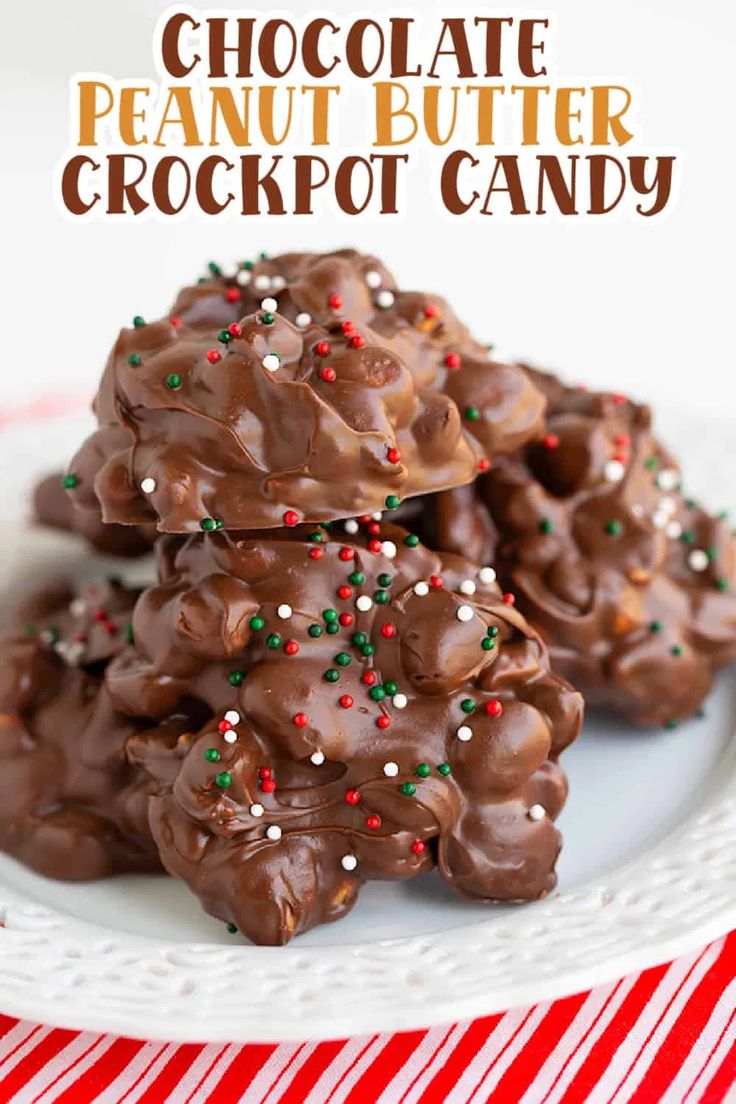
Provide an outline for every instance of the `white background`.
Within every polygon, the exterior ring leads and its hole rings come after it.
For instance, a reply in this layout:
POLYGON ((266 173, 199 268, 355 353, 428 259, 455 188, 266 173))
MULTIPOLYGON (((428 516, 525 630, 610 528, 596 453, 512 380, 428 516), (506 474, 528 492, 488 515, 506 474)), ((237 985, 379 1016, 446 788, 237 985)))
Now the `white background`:
MULTIPOLYGON (((0 91, 3 139, 1 168, 3 353, 0 387, 0 411, 54 389, 89 394, 117 329, 136 312, 152 318, 166 309, 176 287, 198 275, 203 263, 298 247, 319 248, 351 244, 380 253, 404 285, 443 292, 482 338, 580 379, 727 418, 735 396, 732 254, 734 242, 736 157, 731 116, 736 20, 731 2, 679 0, 550 0, 545 7, 555 26, 550 82, 576 84, 580 79, 630 82, 639 89, 639 136, 649 147, 682 150, 682 184, 677 205, 665 218, 545 222, 531 218, 509 224, 487 219, 483 225, 438 220, 429 189, 417 189, 403 223, 260 220, 112 225, 64 221, 52 198, 52 168, 67 146, 69 78, 77 71, 94 70, 120 77, 154 75, 150 36, 164 0, 74 0, 15 3, 2 0, 0 91)), ((453 4, 416 5, 417 11, 449 14, 453 4)), ((496 14, 521 13, 527 7, 510 0, 496 14)), ((344 17, 358 9, 335 0, 333 10, 344 17)), ((288 10, 306 14, 313 5, 290 0, 288 10)), ((372 13, 394 6, 375 2, 372 13)))

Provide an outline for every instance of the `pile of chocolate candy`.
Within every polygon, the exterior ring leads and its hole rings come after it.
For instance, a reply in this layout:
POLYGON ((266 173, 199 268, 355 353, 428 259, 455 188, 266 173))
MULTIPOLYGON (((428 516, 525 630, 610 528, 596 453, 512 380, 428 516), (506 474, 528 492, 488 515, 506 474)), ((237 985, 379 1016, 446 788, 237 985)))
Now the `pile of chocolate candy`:
POLYGON ((0 647, 0 847, 50 877, 90 879, 121 871, 165 871, 185 881, 208 911, 257 943, 276 944, 350 911, 365 880, 411 878, 435 867, 449 887, 478 902, 535 901, 554 889, 560 837, 554 823, 568 791, 559 756, 580 731, 583 698, 620 710, 638 724, 672 724, 697 710, 717 669, 736 655, 735 545, 727 525, 682 496, 677 465, 651 435, 649 411, 616 394, 591 394, 517 364, 500 363, 468 333, 441 297, 401 291, 377 259, 348 250, 325 254, 290 254, 220 269, 180 293, 164 320, 136 319, 117 337, 94 402, 98 425, 62 476, 43 481, 35 497, 40 521, 77 532, 99 551, 133 556, 154 548, 157 582, 139 593, 113 579, 74 590, 52 583, 27 598, 0 647))

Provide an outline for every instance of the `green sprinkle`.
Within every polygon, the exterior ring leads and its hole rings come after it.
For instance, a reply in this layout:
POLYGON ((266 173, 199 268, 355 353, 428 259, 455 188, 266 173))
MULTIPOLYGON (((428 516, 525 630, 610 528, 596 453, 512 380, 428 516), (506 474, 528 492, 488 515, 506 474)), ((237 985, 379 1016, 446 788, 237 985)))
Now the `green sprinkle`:
POLYGON ((480 418, 480 410, 474 406, 470 406, 465 409, 464 415, 467 421, 477 422, 480 418))
POLYGON ((181 388, 182 382, 180 375, 173 373, 166 377, 165 384, 169 389, 176 390, 181 388))
POLYGON ((469 714, 473 713, 475 709, 475 704, 472 699, 466 698, 461 701, 460 705, 461 709, 464 713, 469 714))
POLYGON ((680 536, 680 540, 685 544, 691 545, 695 543, 696 537, 694 532, 690 530, 684 530, 680 536))
POLYGON ((675 719, 671 719, 666 721, 664 727, 668 730, 675 730, 678 726, 678 721, 675 719))
POLYGON ((388 680, 383 684, 387 695, 392 696, 398 693, 399 687, 398 683, 394 680, 388 680))
POLYGON ((364 573, 357 571, 353 571, 348 577, 348 581, 353 585, 360 585, 364 582, 365 578, 364 573))
POLYGON ((205 517, 200 522, 200 527, 203 531, 208 532, 215 531, 218 527, 217 520, 211 517, 205 517))
POLYGON ((24 626, 23 631, 25 635, 32 636, 37 633, 37 627, 32 624, 28 624, 24 626))
POLYGON ((685 501, 685 505, 687 509, 692 510, 697 509, 698 505, 697 501, 691 498, 687 498, 685 501))
POLYGON ((62 479, 62 487, 66 489, 74 489, 78 485, 79 481, 78 477, 73 474, 66 474, 62 479))
POLYGON ((365 643, 361 648, 361 652, 364 657, 372 657, 375 653, 375 647, 370 643, 365 643))
POLYGON ((338 615, 336 609, 325 609, 322 613, 323 620, 326 622, 333 622, 337 621, 338 615))
POLYGON ((706 549, 706 554, 710 562, 714 562, 717 558, 717 549, 714 547, 710 547, 706 549))
POLYGON ((50 626, 45 630, 45 634, 46 638, 50 643, 54 644, 58 642, 60 638, 60 634, 58 629, 54 626, 50 626))
POLYGON ((234 687, 240 687, 244 680, 244 671, 236 670, 229 674, 228 679, 229 684, 234 687))
POLYGON ((438 773, 444 777, 448 777, 451 773, 451 766, 445 762, 438 765, 437 769, 438 773))
POLYGON ((140 328, 146 325, 144 318, 139 315, 135 315, 132 320, 134 328, 140 328))
POLYGON ((272 325, 275 320, 275 314, 270 311, 264 311, 261 316, 261 320, 264 325, 272 325))
POLYGON ((390 599, 390 596, 387 590, 380 589, 374 592, 373 598, 376 603, 380 605, 388 603, 390 599))
POLYGON ((392 576, 386 573, 381 573, 378 577, 377 581, 381 587, 390 587, 393 580, 392 576))
POLYGON ((325 627, 326 631, 329 635, 333 635, 339 633, 340 629, 340 625, 336 622, 328 622, 325 627))
POLYGON ((645 468, 648 470, 652 470, 656 467, 658 462, 656 456, 650 456, 645 462, 645 468))
POLYGON ((216 775, 215 782, 218 787, 222 789, 228 789, 232 784, 232 776, 229 772, 225 771, 216 775))
POLYGON ((269 259, 269 255, 266 251, 262 251, 259 253, 259 257, 260 261, 266 261, 269 259))
POLYGON ((221 761, 221 754, 219 750, 215 748, 210 748, 205 751, 204 756, 205 760, 212 763, 221 761))
POLYGON ((497 626, 493 625, 488 627, 487 632, 487 636, 494 638, 498 636, 499 630, 497 626))
POLYGON ((249 628, 253 631, 259 631, 263 629, 265 625, 265 620, 261 615, 255 615, 249 619, 249 628))
POLYGON ((729 583, 727 579, 723 578, 717 579, 715 584, 717 589, 721 592, 727 592, 729 589, 729 583))
POLYGON ((383 686, 376 685, 370 688, 369 692, 369 696, 373 701, 378 702, 383 701, 386 696, 386 692, 383 686))
POLYGON ((392 510, 397 508, 400 504, 400 498, 397 496, 392 494, 385 497, 385 504, 386 508, 392 510))
POLYGON ((428 778, 431 774, 431 769, 429 765, 425 763, 420 763, 417 767, 415 772, 418 777, 423 778, 428 778))
POLYGON ((139 366, 142 362, 140 355, 136 353, 132 353, 127 358, 127 363, 132 366, 139 366))
POLYGON ((621 534, 623 530, 623 526, 621 522, 615 519, 606 523, 603 530, 610 536, 617 536, 621 534))
POLYGON ((335 655, 334 660, 337 665, 343 667, 349 666, 352 661, 352 657, 347 652, 341 651, 335 655))
POLYGON ((308 535, 310 536, 307 538, 314 543, 319 543, 324 542, 325 538, 324 534, 320 531, 316 531, 308 535))
POLYGON ((416 793, 416 785, 411 782, 405 782, 401 787, 401 793, 406 796, 414 796, 416 793))
POLYGON ((207 266, 208 270, 213 276, 218 277, 221 275, 221 269, 220 265, 215 262, 210 261, 207 266))
POLYGON ((490 651, 495 648, 495 644, 494 640, 486 636, 481 641, 481 646, 483 650, 490 651))
POLYGON ((281 645, 281 638, 277 633, 272 633, 267 637, 266 642, 267 647, 273 650, 278 649, 281 645))
POLYGON ((660 633, 663 629, 663 625, 661 621, 657 620, 653 620, 649 626, 651 632, 656 633, 660 633))
POLYGON ((361 647, 366 644, 367 640, 367 635, 363 632, 356 632, 352 634, 351 639, 352 644, 357 647, 361 647))
POLYGON ((134 632, 132 624, 128 624, 125 629, 125 640, 127 644, 132 645, 134 642, 134 632))
POLYGON ((254 267, 254 262, 249 260, 243 262, 241 267, 247 271, 252 271, 254 267))
POLYGON ((334 683, 338 681, 340 677, 339 671, 334 668, 328 668, 324 673, 323 677, 326 681, 330 683, 334 683))
POLYGON ((674 645, 671 649, 671 654, 676 657, 680 657, 683 653, 683 649, 681 645, 674 645))
POLYGON ((313 638, 318 638, 322 635, 323 629, 319 624, 311 624, 308 628, 308 635, 313 638))
POLYGON ((548 519, 542 519, 538 526, 540 533, 547 535, 551 534, 553 531, 553 526, 552 522, 548 519))
POLYGON ((414 548, 418 546, 420 542, 418 536, 414 534, 409 534, 404 540, 405 545, 409 547, 414 548))
POLYGON ((236 925, 232 923, 228 923, 226 926, 226 929, 229 934, 238 934, 238 929, 236 925))
POLYGON ((223 329, 218 332, 218 339, 221 343, 225 344, 229 344, 232 340, 232 335, 225 329, 223 329))

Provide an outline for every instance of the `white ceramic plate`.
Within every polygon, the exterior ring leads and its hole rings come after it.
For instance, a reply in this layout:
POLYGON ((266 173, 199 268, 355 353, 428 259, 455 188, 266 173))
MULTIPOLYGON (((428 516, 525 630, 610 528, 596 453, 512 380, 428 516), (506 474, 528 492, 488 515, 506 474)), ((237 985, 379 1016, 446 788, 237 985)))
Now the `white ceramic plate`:
MULTIPOLYGON (((0 855, 0 1012, 64 1026, 175 1040, 281 1041, 413 1028, 475 1016, 578 991, 686 952, 736 927, 736 700, 732 674, 726 672, 707 707, 706 718, 670 732, 642 733, 609 719, 590 718, 580 742, 565 756, 572 794, 560 822, 567 842, 560 865, 560 893, 542 903, 518 908, 488 909, 455 898, 435 876, 402 885, 369 884, 348 919, 312 932, 282 950, 247 946, 202 912, 183 886, 165 877, 126 877, 86 886, 51 883, 0 855)), ((5 588, 21 576, 58 573, 60 565, 84 575, 85 559, 74 540, 28 530, 16 520, 33 474, 68 458, 87 425, 83 418, 66 418, 43 425, 20 426, 0 433, 0 466, 22 474, 5 496, 7 522, 0 543, 0 566, 5 588)), ((698 444, 691 461, 693 490, 707 486, 714 507, 736 502, 728 450, 733 448, 726 425, 697 426, 669 417, 669 438, 698 444)), ((121 565, 127 578, 147 569, 121 565)))

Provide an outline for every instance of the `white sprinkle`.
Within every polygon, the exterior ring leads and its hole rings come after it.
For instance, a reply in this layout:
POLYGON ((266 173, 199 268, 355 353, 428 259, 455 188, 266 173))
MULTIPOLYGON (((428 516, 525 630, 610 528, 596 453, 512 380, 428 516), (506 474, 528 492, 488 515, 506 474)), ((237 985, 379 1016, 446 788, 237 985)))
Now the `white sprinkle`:
POLYGON ((281 274, 277 274, 272 277, 271 282, 272 291, 273 290, 277 292, 282 290, 286 285, 286 280, 281 274))
POLYGON ((682 526, 678 521, 674 520, 668 523, 666 530, 667 536, 674 540, 678 540, 683 531, 682 526))
POLYGON ((222 735, 226 743, 231 744, 236 743, 238 738, 237 733, 233 730, 229 730, 222 735))
POLYGON ((240 723, 241 718, 239 713, 235 710, 229 710, 224 714, 224 719, 233 725, 240 723))
POLYGON ((376 305, 382 309, 388 309, 395 303, 395 297, 391 291, 385 289, 378 292, 375 298, 376 305))
POLYGON ((259 803, 256 803, 251 805, 249 810, 251 815, 258 818, 264 815, 264 809, 263 805, 259 803))
POLYGON ((631 507, 631 512, 635 517, 640 518, 644 515, 645 511, 643 505, 640 503, 634 503, 631 507))
POLYGON ((69 612, 74 617, 80 617, 84 615, 87 609, 86 603, 83 598, 77 597, 69 604, 69 612))
POLYGON ((374 521, 380 521, 382 518, 382 514, 381 510, 373 513, 372 514, 371 516, 374 521))
POLYGON ((676 512, 677 508, 677 503, 675 499, 670 496, 665 496, 659 500, 658 509, 670 515, 676 512))
POLYGON ((312 318, 310 314, 306 312, 302 312, 297 315, 295 319, 295 323, 298 327, 302 328, 306 328, 312 322, 312 318))
POLYGON ((430 589, 428 583, 421 581, 415 584, 413 588, 414 594, 418 596, 426 596, 429 592, 430 589))
POLYGON ((541 804, 534 804, 529 808, 528 813, 529 818, 534 821, 541 821, 546 815, 546 811, 541 804))
POLYGON ((254 287, 258 290, 263 290, 270 289, 272 285, 271 278, 265 274, 258 274, 253 281, 254 287))
POLYGON ((707 570, 710 562, 708 555, 703 549, 696 549, 691 552, 688 557, 688 563, 692 570, 699 573, 707 570))
POLYGON ((374 289, 379 288, 382 282, 382 278, 379 272, 375 270, 371 270, 365 273, 365 282, 369 288, 374 289))
POLYGON ((390 559, 396 558, 397 552, 397 546, 393 541, 387 540, 382 542, 381 550, 384 556, 390 559))
POLYGON ((313 764, 318 766, 322 765, 325 761, 325 757, 324 753, 318 750, 312 753, 310 760, 313 764))
POLYGON ((456 611, 456 616, 459 621, 464 622, 468 622, 474 618, 474 612, 471 606, 465 605, 460 605, 456 611))
POLYGON ((349 534, 352 535, 356 534, 359 530, 359 525, 357 521, 353 519, 348 519, 350 520, 345 521, 344 526, 345 531, 349 534))
POLYGON ((232 279, 236 274, 237 270, 237 266, 233 264, 220 265, 220 275, 226 279, 232 279))
POLYGON ((461 582, 459 589, 462 594, 470 596, 476 593, 476 585, 474 581, 470 579, 466 579, 461 582))
POLYGON ((672 469, 666 469, 659 472, 656 478, 656 484, 659 489, 666 491, 670 491, 675 489, 679 482, 679 476, 677 471, 672 469))
POLYGON ((269 353, 262 359, 262 366, 267 370, 272 372, 277 370, 280 366, 281 362, 280 356, 276 353, 269 353))
POLYGON ((277 311, 278 307, 277 300, 271 297, 266 297, 261 302, 261 309, 268 312, 273 312, 277 311))
POLYGON ((392 701, 393 706, 398 709, 403 709, 407 706, 408 702, 407 696, 402 693, 398 693, 393 696, 392 701))
POLYGON ((278 606, 276 611, 279 618, 284 620, 289 619, 292 615, 293 611, 291 606, 287 603, 283 603, 278 606))
POLYGON ((156 488, 156 481, 151 477, 147 477, 143 479, 140 485, 141 491, 147 494, 152 493, 156 488))
POLYGON ((473 734, 472 729, 466 725, 461 725, 457 730, 456 734, 458 739, 463 742, 467 742, 472 738, 473 734))
POLYGON ((496 581, 496 572, 491 566, 484 566, 479 573, 479 578, 482 583, 487 584, 491 584, 496 581))
POLYGON ((341 862, 343 869, 350 872, 356 869, 358 862, 356 855, 348 854, 342 857, 341 862))
POLYGON ((399 771, 398 764, 392 761, 389 761, 384 764, 383 768, 383 772, 385 776, 390 777, 394 777, 398 775, 399 771))
POLYGON ((238 285, 242 286, 246 286, 250 283, 251 279, 251 272, 246 269, 241 269, 237 274, 235 278, 238 285))
POLYGON ((652 523, 656 529, 663 529, 667 526, 669 519, 667 513, 660 510, 657 510, 652 516, 652 523))
POLYGON ((604 467, 604 477, 607 482, 614 483, 620 482, 624 478, 625 472, 625 467, 623 463, 617 460, 613 459, 607 462, 604 467))
POLYGON ((356 608, 361 612, 366 612, 372 608, 373 602, 369 596, 365 595, 361 595, 356 600, 356 608))
POLYGON ((277 825, 272 825, 267 828, 266 833, 267 838, 271 840, 276 841, 280 839, 282 835, 282 829, 277 825))

